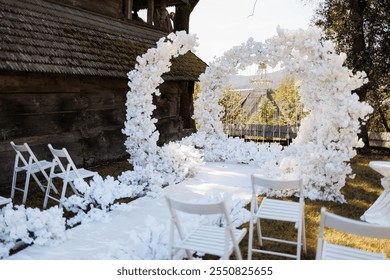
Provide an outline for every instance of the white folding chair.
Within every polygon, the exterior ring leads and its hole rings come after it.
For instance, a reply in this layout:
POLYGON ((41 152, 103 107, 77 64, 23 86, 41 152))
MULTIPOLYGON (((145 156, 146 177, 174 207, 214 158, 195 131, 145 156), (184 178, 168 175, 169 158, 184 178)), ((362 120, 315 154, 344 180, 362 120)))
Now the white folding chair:
POLYGON ((325 206, 321 210, 320 226, 317 245, 316 260, 323 260, 382 260, 386 259, 386 253, 376 253, 367 251, 360 249, 338 244, 334 244, 327 241, 325 237, 325 228, 337 230, 342 232, 364 237, 386 239, 390 239, 390 228, 375 224, 369 224, 369 223, 340 216, 326 211, 325 206))
POLYGON ((277 179, 267 178, 259 174, 254 174, 251 176, 252 186, 251 214, 249 233, 248 258, 251 261, 253 252, 273 255, 291 258, 299 260, 301 256, 302 247, 305 254, 306 252, 305 219, 304 218, 304 206, 303 187, 301 179, 277 179), (262 235, 261 222, 262 219, 289 222, 293 223, 295 228, 297 231, 297 236, 296 240, 291 239, 289 240, 262 235), (257 201, 258 196, 257 191, 260 186, 271 191, 294 190, 298 190, 299 194, 299 202, 289 201, 276 198, 272 198, 264 197, 259 205, 257 201), (296 255, 277 251, 265 250, 260 249, 263 245, 263 240, 288 244, 296 246, 296 255), (256 224, 257 233, 258 237, 259 247, 254 248, 253 243, 254 224, 256 224))
MULTIPOLYGON (((48 183, 49 178, 45 170, 52 167, 52 162, 45 160, 38 160, 27 143, 25 143, 22 145, 16 145, 12 140, 10 143, 16 153, 14 166, 12 183, 11 192, 11 198, 14 198, 15 192, 17 190, 23 192, 23 198, 22 203, 25 204, 27 198, 30 180, 31 175, 42 191, 45 191, 46 186, 42 184, 36 175, 40 171, 48 183), (24 188, 20 188, 16 186, 17 176, 19 172, 26 172, 26 177, 25 181, 24 188), (28 155, 28 160, 26 159, 28 155)), ((58 194, 57 190, 53 185, 53 190, 58 194)))
POLYGON ((246 233, 246 229, 237 229, 232 226, 231 219, 230 217, 224 201, 207 204, 195 204, 176 200, 166 196, 167 201, 171 215, 170 240, 170 248, 171 260, 178 250, 184 249, 188 258, 190 260, 195 252, 199 252, 218 256, 222 259, 228 259, 234 250, 236 259, 242 259, 241 253, 238 244, 242 240, 246 233), (177 211, 190 214, 207 215, 222 214, 226 220, 226 226, 222 227, 215 225, 201 225, 193 229, 189 232, 185 232, 181 225, 181 223, 177 211), (177 229, 178 234, 174 233, 177 229), (174 239, 178 236, 177 240, 174 239))
POLYGON ((64 200, 66 196, 66 192, 68 184, 70 185, 74 193, 78 195, 78 193, 73 183, 74 180, 79 179, 83 179, 90 178, 96 175, 97 172, 92 171, 81 168, 76 167, 66 148, 58 149, 54 149, 50 143, 48 146, 50 150, 53 155, 53 163, 50 172, 49 178, 49 182, 48 186, 53 186, 52 182, 54 178, 59 178, 63 181, 63 185, 60 198, 59 199, 50 195, 51 187, 47 187, 44 201, 43 208, 47 207, 48 200, 49 198, 58 202, 60 207, 61 207, 64 200))

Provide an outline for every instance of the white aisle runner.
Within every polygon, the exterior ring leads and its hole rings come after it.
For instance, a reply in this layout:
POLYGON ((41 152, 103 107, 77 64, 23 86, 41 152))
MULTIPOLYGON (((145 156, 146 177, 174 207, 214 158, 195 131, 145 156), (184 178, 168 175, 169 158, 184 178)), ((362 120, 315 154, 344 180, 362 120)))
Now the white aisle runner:
MULTIPOLYGON (((142 232, 145 228, 149 216, 161 222, 167 222, 170 216, 164 198, 154 199, 146 198, 142 198, 129 203, 129 206, 122 210, 114 210, 109 213, 109 219, 104 222, 93 222, 81 225, 67 231, 68 235, 68 239, 57 246, 45 246, 33 245, 9 257, 9 259, 54 260, 91 260, 103 258, 112 250, 118 248, 118 244, 126 244, 129 246, 138 241, 130 239, 130 233, 136 231, 142 232)), ((187 179, 179 184, 166 187, 164 190, 171 195, 179 199, 197 199, 205 195, 230 193, 234 199, 239 199, 249 202, 251 193, 250 180, 250 174, 259 172, 259 168, 252 165, 240 165, 221 163, 207 163, 200 167, 198 172, 195 177, 187 179)))

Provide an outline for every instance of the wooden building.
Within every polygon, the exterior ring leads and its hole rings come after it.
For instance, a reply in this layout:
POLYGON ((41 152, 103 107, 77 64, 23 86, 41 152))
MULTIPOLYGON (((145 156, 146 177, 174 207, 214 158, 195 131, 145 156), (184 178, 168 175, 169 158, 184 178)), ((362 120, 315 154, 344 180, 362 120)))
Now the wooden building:
MULTIPOLYGON (((168 34, 168 27, 157 23, 162 14, 156 13, 159 8, 162 12, 168 7, 174 7, 175 13, 172 23, 173 30, 188 30, 189 15, 198 1, 186 0, 176 1, 160 0, 0 0, 0 187, 10 186, 15 154, 10 144, 10 140, 20 144, 27 141, 39 159, 52 159, 46 144, 51 143, 55 148, 66 147, 78 166, 87 166, 123 158, 127 156, 124 145, 125 137, 122 133, 125 119, 125 104, 128 87, 127 73, 134 68, 136 57, 155 45, 158 39, 168 34), (136 15, 144 8, 148 17, 141 21, 136 15)), ((173 61, 171 71, 163 76, 165 82, 160 86, 161 96, 155 98, 156 109, 155 116, 158 120, 157 127, 161 135, 159 144, 177 139, 194 131, 192 94, 194 89, 194 83, 207 65, 191 52, 173 61)))

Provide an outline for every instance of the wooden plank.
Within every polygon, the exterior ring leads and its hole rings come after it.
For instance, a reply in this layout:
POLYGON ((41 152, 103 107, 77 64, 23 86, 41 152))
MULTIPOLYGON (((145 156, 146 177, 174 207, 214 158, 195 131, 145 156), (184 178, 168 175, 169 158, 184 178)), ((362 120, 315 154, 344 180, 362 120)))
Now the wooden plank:
POLYGON ((34 92, 54 94, 55 93, 71 93, 90 92, 99 93, 116 92, 125 95, 129 89, 127 84, 128 82, 127 78, 119 79, 112 78, 80 76, 62 75, 53 75, 30 73, 22 74, 2 73, 0 76, 0 97, 2 94, 15 93, 29 93, 34 92))
POLYGON ((0 117, 13 116, 17 115, 27 117, 41 114, 64 113, 77 113, 81 111, 92 111, 109 110, 113 108, 120 109, 124 113, 126 99, 125 95, 116 93, 64 93, 42 94, 33 92, 31 93, 25 93, 21 94, 17 93, 13 94, 0 94, 0 117))

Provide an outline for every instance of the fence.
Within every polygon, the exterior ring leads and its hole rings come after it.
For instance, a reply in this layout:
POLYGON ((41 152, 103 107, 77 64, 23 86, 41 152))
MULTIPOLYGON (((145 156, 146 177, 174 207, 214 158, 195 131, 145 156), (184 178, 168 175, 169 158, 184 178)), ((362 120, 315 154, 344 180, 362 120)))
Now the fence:
MULTIPOLYGON (((229 124, 225 126, 225 133, 231 136, 236 137, 240 137, 253 140, 274 141, 286 140, 288 142, 296 137, 297 133, 297 127, 285 126, 259 125, 257 124, 229 124)), ((369 136, 370 146, 375 147, 390 148, 390 133, 382 132, 369 132, 368 134, 369 136)))
POLYGON ((289 126, 277 126, 269 125, 247 124, 229 124, 225 126, 225 131, 229 136, 238 137, 255 140, 274 141, 285 140, 289 141, 297 136, 297 128, 289 126))
POLYGON ((388 132, 370 132, 368 133, 370 144, 370 146, 374 147, 389 148, 390 148, 390 133, 388 132))

